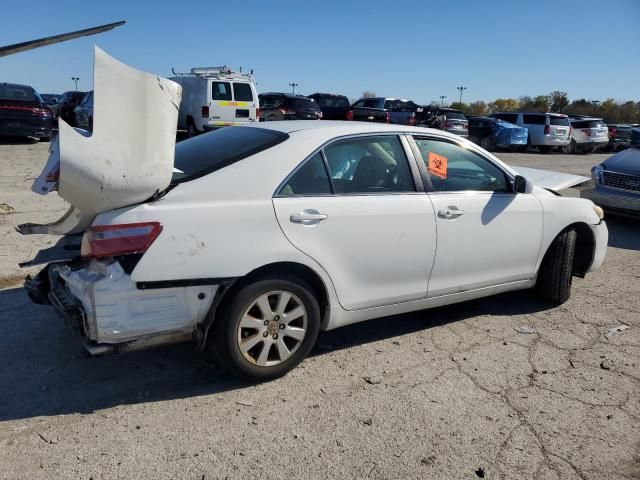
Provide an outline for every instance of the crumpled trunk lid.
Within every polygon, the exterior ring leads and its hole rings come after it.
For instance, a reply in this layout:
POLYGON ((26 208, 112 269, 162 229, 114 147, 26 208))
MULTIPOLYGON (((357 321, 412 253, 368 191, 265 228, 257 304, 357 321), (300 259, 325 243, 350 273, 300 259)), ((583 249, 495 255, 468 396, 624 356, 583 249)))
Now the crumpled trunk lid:
POLYGON ((51 144, 49 159, 43 171, 31 188, 35 193, 46 195, 57 188, 59 196, 71 204, 69 210, 57 221, 47 225, 25 224, 17 228, 22 234, 48 234, 63 235, 79 233, 86 229, 99 213, 141 203, 169 186, 173 169, 178 109, 181 97, 181 87, 176 83, 149 73, 136 70, 118 61, 96 47, 94 65, 94 97, 93 134, 81 131, 60 120, 58 139, 51 144))

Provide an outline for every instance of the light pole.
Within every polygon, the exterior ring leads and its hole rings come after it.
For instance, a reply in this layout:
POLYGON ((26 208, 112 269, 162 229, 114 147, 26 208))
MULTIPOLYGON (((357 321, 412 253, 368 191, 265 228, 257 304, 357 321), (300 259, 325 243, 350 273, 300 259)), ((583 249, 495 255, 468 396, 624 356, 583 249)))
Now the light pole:
POLYGON ((79 90, 78 89, 78 81, 81 79, 78 77, 71 77, 72 81, 74 81, 75 85, 75 91, 79 90))
POLYGON ((463 91, 467 89, 467 87, 465 86, 459 86, 458 85, 457 90, 459 90, 460 94, 459 106, 463 105, 462 104, 462 97, 463 91))
POLYGON ((442 95, 439 97, 441 101, 441 107, 444 107, 444 99, 447 98, 445 95, 442 95))
POLYGON ((295 94, 295 89, 298 85, 298 83, 289 83, 289 86, 293 87, 292 88, 292 93, 295 94))
POLYGON ((597 113, 597 109, 599 105, 601 102, 598 100, 591 100, 591 102, 593 106, 593 114, 595 115, 597 113))

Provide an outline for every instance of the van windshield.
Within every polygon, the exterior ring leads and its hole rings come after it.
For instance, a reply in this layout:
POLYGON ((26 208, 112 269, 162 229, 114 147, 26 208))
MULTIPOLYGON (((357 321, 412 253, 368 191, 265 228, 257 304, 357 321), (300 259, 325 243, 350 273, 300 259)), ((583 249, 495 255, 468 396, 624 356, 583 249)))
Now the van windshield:
POLYGON ((192 180, 209 174, 250 156, 268 149, 288 139, 289 135, 285 133, 264 128, 246 127, 226 127, 178 143, 175 150, 174 171, 171 184, 177 184, 192 180))

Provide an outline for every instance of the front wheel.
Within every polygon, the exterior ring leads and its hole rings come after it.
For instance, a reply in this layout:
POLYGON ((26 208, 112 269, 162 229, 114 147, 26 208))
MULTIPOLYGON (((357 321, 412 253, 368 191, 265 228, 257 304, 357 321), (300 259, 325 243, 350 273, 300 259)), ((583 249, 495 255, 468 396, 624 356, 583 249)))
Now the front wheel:
POLYGON ((574 229, 569 229, 560 233, 554 240, 547 251, 540 267, 537 280, 536 287, 540 295, 544 298, 560 305, 569 299, 571 290, 573 264, 577 234, 574 229))
POLYGON ((283 376, 297 366, 310 352, 317 338, 320 327, 320 310, 312 289, 303 282, 294 278, 284 277, 259 280, 245 286, 235 295, 228 306, 222 309, 220 317, 216 319, 209 333, 208 345, 219 364, 236 377, 250 381, 267 381, 283 376))

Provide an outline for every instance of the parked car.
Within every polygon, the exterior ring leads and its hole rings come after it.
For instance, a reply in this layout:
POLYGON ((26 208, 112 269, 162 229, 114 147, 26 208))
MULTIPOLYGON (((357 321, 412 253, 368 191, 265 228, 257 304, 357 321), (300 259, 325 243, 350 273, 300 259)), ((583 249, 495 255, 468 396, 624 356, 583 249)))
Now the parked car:
POLYGON ((180 104, 178 120, 178 128, 186 130, 189 137, 225 126, 234 126, 258 121, 260 115, 255 80, 252 73, 233 72, 227 65, 220 67, 196 67, 191 69, 190 73, 175 74, 171 79, 182 86, 182 100, 180 104))
POLYGON ((631 132, 633 127, 628 124, 608 124, 609 141, 605 149, 609 151, 615 151, 620 149, 629 148, 631 141, 631 132))
POLYGON ((52 106, 56 103, 59 96, 55 94, 40 94, 41 98, 44 100, 47 105, 51 107, 52 106))
POLYGON ((593 189, 582 191, 581 196, 591 200, 598 205, 611 212, 638 216, 640 212, 640 147, 623 150, 613 155, 600 164, 592 168, 591 172, 594 185, 593 189))
POLYGON ((31 137, 36 137, 42 141, 50 141, 52 134, 53 118, 51 109, 40 96, 32 86, 8 83, 0 83, 0 136, 31 137))
POLYGON ((325 120, 346 120, 351 106, 347 96, 342 95, 323 93, 315 93, 307 97, 312 99, 317 103, 321 110, 323 115, 322 118, 325 120))
POLYGON ((468 124, 469 138, 486 150, 492 150, 495 148, 501 148, 514 149, 527 143, 528 131, 525 127, 520 127, 500 119, 480 116, 478 117, 469 117, 468 124))
POLYGON ((218 130, 174 145, 180 93, 176 83, 128 68, 97 49, 95 63, 96 86, 119 84, 109 95, 100 90, 94 100, 104 131, 87 136, 61 123, 62 143, 54 141, 46 166, 31 189, 41 194, 55 191, 72 206, 59 221, 44 225, 19 225, 20 233, 55 233, 64 237, 24 266, 49 263, 39 275, 26 281, 27 294, 37 303, 48 303, 81 332, 91 353, 131 350, 192 339, 235 375, 253 381, 280 377, 300 363, 313 347, 319 332, 369 319, 464 301, 500 292, 536 287, 542 297, 559 304, 570 298, 572 276, 581 276, 600 267, 606 253, 607 231, 601 209, 585 199, 562 197, 547 190, 572 185, 576 176, 530 169, 516 170, 469 141, 443 131, 416 127, 345 122, 269 122, 218 130), (133 91, 147 100, 134 107, 128 101, 133 91))
POLYGON ((67 91, 57 98, 56 103, 51 108, 54 114, 56 121, 61 118, 67 123, 72 126, 75 126, 74 108, 77 107, 84 97, 86 92, 76 91, 67 91))
POLYGON ((319 120, 323 118, 323 114, 318 104, 313 99, 300 95, 284 93, 264 93, 259 95, 260 103, 260 121, 289 120, 319 120))
POLYGON ((528 129, 528 146, 537 147, 543 153, 549 153, 552 149, 569 145, 571 132, 571 127, 568 116, 554 113, 526 112, 502 112, 489 115, 493 118, 498 118, 528 129))
POLYGON ((350 120, 397 124, 404 125, 416 125, 416 111, 419 106, 410 100, 381 97, 374 98, 362 98, 355 102, 347 114, 347 119, 350 120))
POLYGON ((75 126, 84 129, 88 131, 92 131, 93 127, 93 91, 88 91, 81 102, 74 110, 75 126))
POLYGON ((586 154, 591 153, 598 149, 606 146, 609 142, 609 135, 607 126, 601 118, 590 117, 586 116, 580 116, 578 117, 570 117, 570 122, 572 127, 570 144, 562 147, 561 150, 565 153, 582 153, 586 154))
POLYGON ((636 148, 640 147, 640 125, 637 125, 632 128, 630 142, 632 147, 636 147, 636 148))
POLYGON ((467 137, 469 133, 469 122, 463 112, 454 109, 435 106, 425 106, 418 109, 416 124, 421 126, 425 126, 450 132, 463 137, 467 137))

